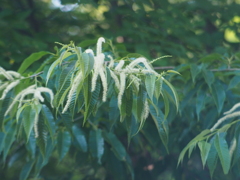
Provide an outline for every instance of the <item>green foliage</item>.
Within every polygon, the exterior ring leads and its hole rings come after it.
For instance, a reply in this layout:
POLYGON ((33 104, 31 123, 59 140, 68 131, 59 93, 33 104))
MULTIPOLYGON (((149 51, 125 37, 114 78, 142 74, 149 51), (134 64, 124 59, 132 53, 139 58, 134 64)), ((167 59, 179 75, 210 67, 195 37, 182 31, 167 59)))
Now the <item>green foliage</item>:
MULTIPOLYGON (((0 172, 1 179, 12 179, 38 177, 42 179, 150 179, 178 180, 199 179, 211 179, 216 180, 239 179, 240 146, 238 113, 239 107, 239 51, 239 14, 239 0, 220 1, 150 0, 133 1, 127 0, 93 0, 61 0, 62 5, 54 6, 50 0, 40 1, 26 0, 1 2, 0 19, 0 66, 6 69, 12 69, 22 73, 9 76, 0 75, 0 99, 0 164, 2 168, 0 172), (123 71, 133 61, 143 56, 154 61, 145 61, 159 74, 147 73, 137 73, 132 76, 116 75, 119 83, 112 76, 116 73, 115 68, 124 59, 123 71), (94 55, 83 50, 90 48, 97 51, 95 45, 100 35, 112 40, 103 44, 106 69, 94 76, 94 55), (51 53, 55 41, 64 43, 61 49, 54 47, 56 53, 51 53), (69 99, 70 88, 78 82, 81 82, 69 99), (21 94, 16 98, 21 91, 34 84, 37 86, 29 88, 29 94, 21 94), (151 115, 143 117, 143 110, 147 110, 147 103, 151 115), (92 91, 92 78, 96 78, 96 88, 92 91), (108 55, 114 58, 114 66, 108 67, 111 60, 108 55), (80 81, 75 78, 81 73, 85 77, 80 81), (118 87, 125 82, 125 89, 120 91, 118 87), (164 58, 168 53, 173 58, 164 58), (50 88, 54 94, 54 100, 51 96, 50 88), (141 82, 141 86, 137 86, 137 81, 141 82), (37 89, 42 86, 49 89, 37 89), (68 102, 68 108, 62 113, 68 102), (33 121, 24 121, 27 117, 33 121), (179 158, 179 167, 175 168, 179 158), (162 69, 166 69, 166 73, 162 73, 162 69), (107 89, 107 97, 103 96, 107 89), (175 75, 178 71, 182 75, 175 75), (31 112, 37 112, 34 116, 31 112)), ((147 69, 142 62, 133 68, 147 69)))

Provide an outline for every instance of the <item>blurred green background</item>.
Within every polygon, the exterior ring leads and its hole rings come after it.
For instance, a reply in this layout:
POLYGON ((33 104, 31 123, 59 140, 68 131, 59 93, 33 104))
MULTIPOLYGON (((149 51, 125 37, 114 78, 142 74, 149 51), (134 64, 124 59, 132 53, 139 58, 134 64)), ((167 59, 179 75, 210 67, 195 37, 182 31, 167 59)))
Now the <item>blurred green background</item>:
MULTIPOLYGON (((240 0, 129 0, 51 0, 1 0, 0 7, 0 65, 6 69, 17 70, 24 59, 32 53, 40 51, 47 51, 54 52, 55 42, 68 44, 71 40, 83 48, 94 47, 97 40, 101 36, 111 40, 120 56, 124 56, 129 53, 139 53, 150 59, 170 54, 173 58, 165 58, 156 62, 154 66, 176 66, 189 63, 196 63, 200 59, 215 52, 225 57, 229 57, 234 53, 240 51, 240 0)), ((205 128, 209 128, 217 116, 215 112, 216 108, 211 108, 211 120, 208 119, 208 106, 205 110, 205 120, 199 123, 195 114, 189 112, 189 108, 195 107, 196 101, 190 103, 191 97, 196 96, 192 90, 196 84, 189 84, 190 73, 184 72, 183 76, 188 84, 185 89, 183 82, 178 90, 180 94, 182 111, 182 117, 175 118, 176 114, 170 115, 170 131, 169 144, 170 154, 166 153, 160 141, 153 123, 147 123, 142 131, 144 135, 140 142, 134 140, 128 150, 133 162, 136 179, 147 180, 181 180, 206 180, 210 179, 208 170, 202 168, 200 156, 198 151, 180 167, 176 169, 176 164, 179 153, 189 141, 205 128), (189 95, 189 99, 184 98, 189 95)), ((66 157, 62 163, 57 162, 57 155, 53 155, 49 163, 43 170, 41 176, 48 180, 61 179, 99 179, 118 179, 116 173, 120 176, 117 167, 110 167, 114 172, 106 173, 104 168, 99 167, 98 172, 93 172, 90 166, 80 162, 85 157, 78 157, 79 167, 74 166, 74 156, 66 157), (105 177, 109 173, 115 176, 109 175, 105 177)), ((18 175, 13 173, 23 164, 19 163, 12 169, 6 166, 0 171, 0 175, 6 179, 15 179, 18 175)), ((215 175, 215 180, 226 179, 222 174, 219 166, 215 175)), ((237 179, 236 172, 228 176, 229 180, 237 179)), ((235 96, 229 95, 229 101, 235 102, 235 96)), ((42 61, 37 61, 34 66, 39 66, 42 61)), ((118 135, 126 133, 119 130, 118 135)), ((124 137, 120 140, 126 143, 124 137)), ((109 155, 115 157, 111 151, 109 155)), ((228 103, 227 109, 231 107, 228 103)))
POLYGON ((240 20, 240 0, 203 0, 199 1, 175 0, 61 0, 1 0, 0 15, 0 65, 8 69, 17 69, 23 60, 33 52, 45 50, 53 52, 54 42, 68 43, 72 40, 83 47, 88 47, 94 44, 97 38, 101 36, 111 39, 119 52, 133 52, 141 54, 151 59, 164 55, 172 55, 173 58, 161 61, 159 65, 177 65, 187 62, 194 62, 206 55, 215 52, 223 54, 239 50, 240 20))

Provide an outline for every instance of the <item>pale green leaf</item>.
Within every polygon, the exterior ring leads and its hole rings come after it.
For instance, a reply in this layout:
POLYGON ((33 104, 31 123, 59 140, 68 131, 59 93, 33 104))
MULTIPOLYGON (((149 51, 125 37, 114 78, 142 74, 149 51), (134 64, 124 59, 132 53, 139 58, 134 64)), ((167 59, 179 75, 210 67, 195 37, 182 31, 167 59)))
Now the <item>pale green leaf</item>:
POLYGON ((218 154, 223 170, 224 174, 228 174, 228 173, 230 169, 231 161, 231 157, 229 152, 228 145, 225 139, 225 134, 227 133, 217 133, 215 139, 214 144, 218 154))
POLYGON ((156 76, 153 74, 147 74, 145 78, 145 86, 149 97, 152 101, 154 91, 155 89, 156 76))
POLYGON ((27 139, 28 142, 29 137, 34 125, 35 118, 35 114, 37 114, 36 110, 31 106, 27 106, 23 109, 22 116, 22 121, 26 135, 27 139))
POLYGON ((199 143, 198 141, 198 146, 200 150, 201 158, 203 164, 203 168, 205 166, 208 155, 211 147, 211 144, 205 141, 200 141, 199 143))
POLYGON ((171 84, 172 83, 170 83, 164 78, 163 80, 171 90, 173 94, 175 99, 175 103, 177 111, 178 111, 179 103, 178 95, 175 89, 171 84))
POLYGON ((41 52, 33 53, 27 58, 25 59, 18 70, 19 73, 22 74, 24 73, 26 69, 36 61, 40 59, 42 57, 48 54, 52 54, 50 52, 42 51, 41 52))

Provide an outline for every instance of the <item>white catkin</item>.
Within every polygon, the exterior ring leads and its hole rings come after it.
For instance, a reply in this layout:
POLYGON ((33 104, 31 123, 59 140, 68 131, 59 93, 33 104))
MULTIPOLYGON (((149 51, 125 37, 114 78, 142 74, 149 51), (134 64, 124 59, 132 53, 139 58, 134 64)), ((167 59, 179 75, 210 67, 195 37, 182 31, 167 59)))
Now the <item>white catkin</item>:
POLYGON ((11 71, 7 71, 8 75, 9 73, 10 75, 15 77, 16 78, 22 78, 21 74, 17 73, 19 72, 11 71))
POLYGON ((87 52, 85 53, 92 54, 94 57, 94 53, 92 49, 88 49, 84 51, 87 52))
POLYGON ((112 56, 108 55, 108 57, 110 60, 110 62, 108 66, 109 68, 113 68, 114 66, 114 61, 112 56))
POLYGON ((10 82, 6 82, 0 86, 0 91, 6 88, 9 83, 10 82))
POLYGON ((74 79, 72 86, 68 94, 67 101, 66 105, 65 105, 63 110, 62 113, 63 114, 66 112, 69 107, 71 103, 72 96, 73 96, 77 88, 81 81, 82 77, 82 73, 80 72, 74 79))
POLYGON ((229 151, 231 158, 233 154, 233 153, 236 148, 237 141, 236 138, 234 138, 230 147, 229 151))
POLYGON ((115 81, 115 85, 119 91, 120 87, 120 83, 118 78, 113 71, 110 70, 110 74, 113 79, 115 81))
POLYGON ((124 65, 125 61, 124 60, 120 60, 118 64, 115 68, 116 72, 117 71, 121 70, 124 65))
POLYGON ((149 113, 150 109, 149 111, 149 105, 147 100, 146 98, 144 105, 144 109, 143 114, 144 112, 143 116, 144 120, 145 118, 146 120, 149 115, 149 113))
POLYGON ((29 89, 27 90, 23 93, 22 94, 20 99, 19 100, 19 105, 18 107, 19 109, 22 105, 22 103, 25 97, 26 96, 30 94, 34 94, 35 93, 35 89, 29 89))
POLYGON ((24 91, 27 91, 36 87, 36 85, 32 85, 23 90, 19 93, 17 95, 13 100, 9 107, 8 108, 4 115, 5 116, 9 113, 15 104, 18 100, 20 97, 21 99, 22 94, 26 92, 24 91))
POLYGON ((95 57, 94 61, 95 59, 94 66, 94 70, 92 78, 92 87, 91 91, 93 92, 95 90, 96 86, 97 77, 98 77, 100 71, 104 69, 103 65, 105 56, 102 52, 101 54, 96 57, 95 57))
POLYGON ((103 94, 102 101, 105 102, 107 98, 107 92, 108 88, 106 75, 105 74, 103 70, 101 68, 100 72, 99 72, 102 83, 103 89, 103 94))
POLYGON ((229 111, 224 112, 224 115, 232 113, 234 111, 239 107, 240 107, 240 103, 235 104, 229 111))
POLYGON ((137 89, 137 92, 139 90, 140 82, 141 80, 137 77, 131 74, 130 76, 129 76, 133 83, 137 89))
POLYGON ((1 67, 0 68, 0 75, 1 73, 4 77, 5 76, 6 79, 10 80, 14 80, 12 76, 9 74, 8 74, 6 70, 1 67))
POLYGON ((51 89, 44 87, 40 87, 36 89, 39 90, 41 92, 45 92, 49 94, 50 96, 50 97, 51 103, 50 101, 52 108, 53 106, 54 95, 51 89))
POLYGON ((120 72, 120 89, 118 95, 118 103, 119 109, 122 103, 122 96, 123 96, 126 84, 126 74, 122 72, 121 74, 120 72))
POLYGON ((214 131, 221 123, 228 119, 233 118, 239 116, 240 116, 240 111, 236 111, 238 112, 235 112, 231 114, 229 114, 221 118, 216 122, 218 123, 214 123, 216 124, 210 129, 210 131, 214 131))
POLYGON ((102 52, 102 43, 105 43, 105 39, 102 37, 100 37, 97 42, 97 50, 96 54, 97 56, 101 54, 102 52))
POLYGON ((38 125, 39 117, 38 113, 35 114, 34 123, 34 128, 35 138, 38 138, 39 134, 38 131, 38 125))
POLYGON ((44 99, 42 95, 41 94, 41 90, 40 92, 37 88, 34 93, 34 98, 35 98, 41 101, 42 102, 44 102, 44 99))
POLYGON ((6 96, 8 92, 20 83, 20 82, 21 81, 17 80, 12 82, 6 87, 7 88, 3 91, 2 96, 0 99, 1 100, 3 100, 6 96))

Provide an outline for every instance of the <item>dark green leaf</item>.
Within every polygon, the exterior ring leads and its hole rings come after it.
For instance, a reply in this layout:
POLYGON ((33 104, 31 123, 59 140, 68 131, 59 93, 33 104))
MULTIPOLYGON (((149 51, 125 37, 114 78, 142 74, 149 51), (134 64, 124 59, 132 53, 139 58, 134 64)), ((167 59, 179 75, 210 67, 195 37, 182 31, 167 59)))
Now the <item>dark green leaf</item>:
POLYGON ((33 166, 35 162, 34 158, 33 160, 31 160, 24 165, 21 171, 20 176, 20 180, 26 180, 28 177, 30 173, 30 171, 31 171, 33 166))
POLYGON ((71 143, 71 136, 69 132, 67 131, 59 131, 57 141, 57 148, 59 156, 59 161, 61 161, 65 156, 69 150, 71 143))
POLYGON ((22 121, 26 135, 27 135, 27 142, 29 138, 29 137, 34 125, 35 120, 35 116, 37 112, 36 112, 34 108, 31 107, 33 106, 28 106, 24 108, 22 114, 23 114, 22 117, 22 121))
POLYGON ((89 149, 93 157, 99 158, 98 159, 98 163, 101 164, 101 159, 104 152, 104 140, 102 136, 102 131, 99 129, 95 130, 91 130, 90 132, 89 139, 89 149))
POLYGON ((213 98, 218 110, 219 115, 221 111, 223 107, 223 106, 226 96, 223 86, 218 82, 217 82, 213 84, 212 87, 212 92, 211 90, 213 97, 213 98))
POLYGON ((87 150, 87 142, 84 134, 80 128, 75 125, 73 126, 72 127, 72 131, 74 139, 76 140, 77 146, 78 147, 84 152, 88 151, 87 150))

